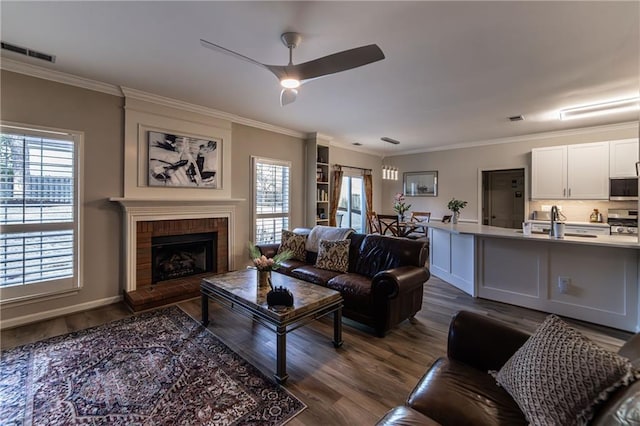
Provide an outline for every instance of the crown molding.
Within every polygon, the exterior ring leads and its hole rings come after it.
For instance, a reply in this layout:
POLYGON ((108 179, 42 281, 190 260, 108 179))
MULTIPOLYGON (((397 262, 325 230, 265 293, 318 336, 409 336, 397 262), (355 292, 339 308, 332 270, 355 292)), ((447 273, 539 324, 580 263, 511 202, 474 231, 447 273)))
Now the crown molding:
POLYGON ((130 97, 153 103, 180 109, 234 122, 240 124, 302 139, 306 139, 307 133, 302 132, 266 123, 218 110, 166 97, 145 92, 135 89, 114 85, 93 80, 75 75, 38 66, 15 60, 1 56, 0 61, 0 68, 9 71, 73 86, 121 97, 130 97))
POLYGON ((388 157, 439 151, 477 147, 492 145, 517 143, 557 137, 562 137, 588 134, 601 131, 630 130, 638 130, 640 122, 638 121, 629 122, 596 126, 547 132, 536 133, 512 137, 501 138, 447 145, 422 149, 410 150, 394 153, 388 157))
POLYGON ((215 109, 195 104, 146 92, 136 89, 121 86, 120 88, 125 97, 144 101, 164 106, 191 112, 244 125, 286 135, 303 139, 307 136, 305 133, 243 117, 215 109))
POLYGON ((83 88, 108 94, 121 97, 123 96, 118 86, 58 71, 53 70, 4 57, 0 57, 0 68, 10 72, 14 72, 34 77, 83 88))

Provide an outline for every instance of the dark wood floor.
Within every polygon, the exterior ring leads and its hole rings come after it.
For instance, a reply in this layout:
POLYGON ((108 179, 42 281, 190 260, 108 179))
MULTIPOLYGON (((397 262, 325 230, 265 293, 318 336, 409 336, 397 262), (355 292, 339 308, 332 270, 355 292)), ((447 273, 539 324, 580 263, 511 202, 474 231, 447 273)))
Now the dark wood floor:
MULTIPOLYGON (((505 304, 472 298, 437 278, 431 278, 425 288, 423 308, 412 321, 406 321, 394 329, 384 338, 375 337, 357 324, 346 320, 343 334, 344 346, 335 350, 331 343, 333 321, 329 318, 321 319, 288 335, 288 371, 290 378, 285 387, 308 405, 307 409, 291 421, 288 425, 359 425, 374 424, 389 408, 402 403, 415 384, 433 361, 445 354, 447 330, 450 318, 458 310, 470 310, 508 322, 521 329, 532 332, 544 319, 547 314, 505 304)), ((211 302, 210 313, 212 321, 208 328, 231 348, 271 377, 275 365, 275 345, 273 332, 211 302)), ((131 315, 122 303, 2 331, 0 346, 4 349, 104 323, 131 315)), ((615 350, 632 334, 622 331, 575 321, 568 321, 608 350, 615 350)), ((193 317, 200 320, 200 300, 194 299, 178 304, 193 317)))

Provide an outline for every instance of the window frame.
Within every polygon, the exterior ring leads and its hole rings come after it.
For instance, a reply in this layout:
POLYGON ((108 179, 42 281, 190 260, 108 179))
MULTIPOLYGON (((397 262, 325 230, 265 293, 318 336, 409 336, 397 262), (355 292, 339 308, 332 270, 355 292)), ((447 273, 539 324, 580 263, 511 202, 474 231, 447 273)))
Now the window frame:
MULTIPOLYGON (((257 237, 256 233, 257 229, 257 220, 260 218, 267 218, 271 217, 275 218, 286 217, 289 225, 291 221, 291 187, 292 165, 291 161, 281 160, 270 158, 255 156, 251 156, 251 161, 252 211, 252 222, 251 241, 256 243, 257 237), (288 168, 288 180, 287 184, 288 190, 287 198, 288 202, 287 210, 287 214, 273 213, 263 214, 257 212, 257 196, 258 194, 256 181, 257 177, 257 167, 260 163, 286 167, 288 168)), ((281 234, 280 232, 274 232, 274 242, 280 242, 281 234)))
POLYGON ((58 297, 67 293, 77 293, 83 286, 83 271, 82 260, 84 211, 83 207, 84 157, 84 133, 79 131, 12 122, 0 121, 0 133, 5 134, 25 135, 25 136, 72 142, 74 147, 73 175, 74 181, 74 188, 73 193, 74 201, 72 209, 73 213, 73 222, 54 222, 10 224, 0 225, 0 231, 4 234, 60 230, 73 230, 73 276, 65 278, 41 281, 33 283, 17 285, 4 288, 0 288, 0 305, 30 303, 58 297))
MULTIPOLYGON (((348 227, 344 222, 344 217, 340 227, 345 228, 351 228, 356 229, 351 222, 352 203, 353 185, 353 179, 356 178, 360 179, 361 218, 359 226, 360 232, 366 229, 366 219, 367 215, 366 208, 366 204, 364 186, 364 178, 362 174, 358 173, 354 173, 344 172, 343 177, 343 185, 346 179, 348 182, 349 196, 347 196, 347 204, 346 213, 348 213, 348 220, 347 218, 348 227)), ((338 203, 338 212, 341 212, 339 202, 338 203)))

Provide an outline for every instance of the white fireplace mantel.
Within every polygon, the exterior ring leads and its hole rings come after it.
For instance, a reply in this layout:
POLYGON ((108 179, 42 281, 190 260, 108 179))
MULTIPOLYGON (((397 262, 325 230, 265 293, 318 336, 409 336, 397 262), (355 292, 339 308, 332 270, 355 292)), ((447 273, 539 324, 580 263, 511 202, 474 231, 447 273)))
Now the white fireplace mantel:
MULTIPOLYGON (((226 218, 228 225, 228 253, 234 253, 235 231, 235 203, 245 201, 244 199, 177 199, 173 200, 141 198, 122 198, 112 197, 110 201, 117 202, 122 206, 124 213, 124 233, 125 251, 124 255, 125 267, 125 291, 130 292, 136 290, 136 268, 137 242, 136 230, 138 221, 178 220, 185 219, 218 218, 226 218)), ((230 254, 228 270, 234 270, 234 256, 230 254)))

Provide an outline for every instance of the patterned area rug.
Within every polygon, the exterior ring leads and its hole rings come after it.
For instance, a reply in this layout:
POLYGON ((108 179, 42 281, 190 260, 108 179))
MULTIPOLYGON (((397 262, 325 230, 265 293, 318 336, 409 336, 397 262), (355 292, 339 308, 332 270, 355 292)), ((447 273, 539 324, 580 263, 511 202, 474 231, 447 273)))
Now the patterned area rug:
POLYGON ((307 406, 227 347, 207 330, 181 310, 174 306, 8 350, 2 353, 0 368, 0 425, 15 425, 105 424, 114 425, 243 425, 247 424, 274 425, 284 424, 307 406))

